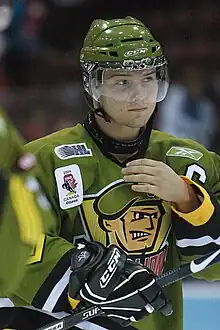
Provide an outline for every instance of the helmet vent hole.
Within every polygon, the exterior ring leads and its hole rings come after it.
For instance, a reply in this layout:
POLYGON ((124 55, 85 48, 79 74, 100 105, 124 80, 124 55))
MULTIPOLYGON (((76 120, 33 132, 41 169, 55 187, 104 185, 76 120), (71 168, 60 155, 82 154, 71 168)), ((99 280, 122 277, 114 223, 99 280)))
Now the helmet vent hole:
POLYGON ((103 55, 107 55, 107 52, 102 51, 98 52, 103 55))
POLYGON ((143 37, 139 37, 141 38, 133 38, 121 40, 121 42, 127 42, 138 41, 143 40, 143 37))
POLYGON ((113 47, 113 44, 111 43, 107 45, 105 46, 107 47, 113 47))
POLYGON ((152 53, 154 53, 157 49, 158 48, 154 46, 153 48, 152 46, 152 53))
POLYGON ((110 56, 117 57, 118 57, 118 53, 114 51, 111 51, 109 52, 110 56))

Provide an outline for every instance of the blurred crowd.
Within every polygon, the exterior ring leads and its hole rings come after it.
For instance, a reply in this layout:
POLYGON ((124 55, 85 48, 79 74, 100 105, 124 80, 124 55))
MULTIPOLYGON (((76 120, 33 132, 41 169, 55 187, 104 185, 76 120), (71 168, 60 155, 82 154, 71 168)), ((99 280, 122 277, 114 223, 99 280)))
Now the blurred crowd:
POLYGON ((9 113, 15 124, 21 131, 25 139, 32 140, 62 128, 71 126, 85 117, 87 109, 84 99, 81 83, 81 73, 79 63, 79 52, 86 32, 92 21, 96 18, 112 18, 131 15, 143 20, 163 46, 169 62, 170 78, 170 87, 167 99, 158 105, 155 127, 176 136, 192 138, 210 149, 220 153, 220 47, 219 39, 220 29, 220 4, 219 0, 151 1, 137 0, 136 2, 125 0, 116 1, 90 0, 0 0, 0 102, 9 113))

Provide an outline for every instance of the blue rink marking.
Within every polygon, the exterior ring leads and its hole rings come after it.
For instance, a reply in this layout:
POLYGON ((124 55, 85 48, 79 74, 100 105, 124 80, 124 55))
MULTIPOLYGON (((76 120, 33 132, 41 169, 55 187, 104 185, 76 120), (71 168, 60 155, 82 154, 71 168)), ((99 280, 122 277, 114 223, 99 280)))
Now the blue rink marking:
POLYGON ((201 281, 195 281, 197 282, 187 283, 184 286, 184 330, 220 330, 220 283, 209 283, 201 281))

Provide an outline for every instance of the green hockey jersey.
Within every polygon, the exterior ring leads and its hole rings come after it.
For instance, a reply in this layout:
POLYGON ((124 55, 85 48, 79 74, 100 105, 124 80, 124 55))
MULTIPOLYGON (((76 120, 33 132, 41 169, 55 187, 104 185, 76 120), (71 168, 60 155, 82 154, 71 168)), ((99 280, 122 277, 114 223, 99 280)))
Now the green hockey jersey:
MULTIPOLYGON (((24 171, 20 169, 17 162, 21 156, 24 156, 24 152, 23 141, 13 126, 8 120, 2 110, 0 110, 0 150, 1 154, 0 165, 0 197, 1 201, 0 206, 0 262, 1 266, 0 279, 0 297, 11 294, 17 288, 24 273, 26 263, 34 260, 32 256, 34 253, 35 247, 43 244, 43 219, 55 218, 51 207, 45 195, 42 192, 39 184, 33 176, 31 170, 24 171)), ((22 162, 30 162, 31 158, 27 157, 22 162)))
MULTIPOLYGON (((215 154, 209 152, 202 146, 190 140, 176 138, 161 132, 152 131, 145 157, 167 163, 171 167, 179 174, 189 178, 191 184, 197 184, 196 190, 204 196, 203 202, 198 209, 188 214, 182 214, 176 211, 170 204, 154 195, 146 194, 138 194, 132 191, 129 183, 124 182, 120 165, 99 148, 94 140, 82 125, 78 125, 72 128, 65 129, 33 142, 26 146, 26 150, 33 152, 36 156, 40 165, 36 170, 36 174, 44 188, 56 212, 57 217, 52 221, 45 221, 45 244, 36 248, 34 263, 28 266, 23 280, 19 288, 14 293, 12 300, 17 304, 31 304, 36 307, 51 312, 68 311, 70 307, 67 294, 70 271, 70 261, 75 243, 84 239, 99 241, 106 245, 111 244, 117 244, 129 253, 130 257, 140 262, 153 270, 155 274, 159 274, 163 271, 177 267, 187 258, 208 252, 218 245, 220 234, 220 222, 218 218, 218 197, 220 189, 219 170, 218 166, 219 160, 215 154)), ((132 327, 139 329, 160 330, 182 330, 182 290, 180 282, 166 288, 166 292, 173 305, 174 313, 169 317, 163 317, 158 313, 154 313, 138 323, 133 323, 132 327)), ((214 266, 207 271, 199 275, 203 278, 220 279, 220 267, 214 266)), ((92 324, 99 323, 101 329, 112 329, 112 325, 106 321, 104 325, 95 319, 83 324, 83 329, 96 329, 92 324)), ((114 329, 118 329, 114 324, 114 329)))

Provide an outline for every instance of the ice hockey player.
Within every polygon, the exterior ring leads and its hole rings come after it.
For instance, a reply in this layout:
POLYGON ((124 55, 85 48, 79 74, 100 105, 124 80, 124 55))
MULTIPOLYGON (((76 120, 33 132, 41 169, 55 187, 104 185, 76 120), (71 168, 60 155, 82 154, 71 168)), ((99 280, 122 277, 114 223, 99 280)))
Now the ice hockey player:
MULTIPOLYGON (((41 168, 38 175, 57 214, 59 221, 45 223, 46 231, 45 246, 37 249, 37 261, 28 267, 23 281, 12 300, 29 304, 49 312, 74 311, 76 306, 98 304, 107 315, 103 318, 94 318, 75 327, 82 329, 121 329, 125 323, 132 322, 127 329, 164 330, 183 330, 182 289, 180 282, 167 288, 164 294, 153 278, 163 271, 177 267, 188 258, 204 254, 216 248, 220 235, 220 228, 218 199, 220 188, 219 172, 216 165, 215 155, 209 152, 201 145, 191 140, 177 138, 152 129, 156 103, 164 100, 168 87, 168 72, 167 63, 160 44, 143 23, 131 16, 122 19, 104 20, 100 19, 93 22, 85 39, 80 58, 83 74, 83 82, 89 108, 88 116, 84 123, 58 132, 28 144, 25 150, 35 154, 41 168), (78 242, 85 242, 81 250, 74 248, 78 242), (167 300, 172 302, 173 312, 171 316, 171 307, 167 300)), ((215 266, 197 276, 214 280, 220 279, 219 267, 215 266)))
POLYGON ((34 156, 30 154, 25 154, 23 146, 23 142, 14 128, 8 120, 2 110, 0 110, 0 149, 1 153, 0 166, 0 206, 1 217, 0 228, 0 262, 1 266, 0 279, 0 295, 1 297, 14 291, 21 279, 28 258, 31 254, 40 236, 43 236, 43 225, 34 201, 33 194, 29 189, 27 184, 35 179, 29 175, 30 170, 34 167, 36 162, 34 156))
POLYGON ((1 154, 0 163, 0 211, 1 215, 0 228, 0 262, 1 266, 0 279, 0 297, 10 296, 10 294, 16 290, 20 283, 27 264, 33 262, 35 257, 34 253, 36 246, 42 245, 44 237, 43 224, 43 220, 50 221, 55 216, 50 205, 39 184, 32 172, 36 165, 36 160, 35 156, 24 151, 24 142, 12 124, 8 119, 2 109, 0 109, 0 150, 1 154))

